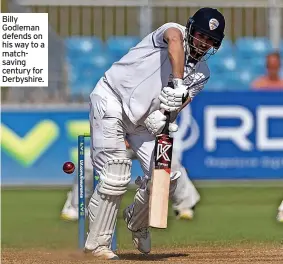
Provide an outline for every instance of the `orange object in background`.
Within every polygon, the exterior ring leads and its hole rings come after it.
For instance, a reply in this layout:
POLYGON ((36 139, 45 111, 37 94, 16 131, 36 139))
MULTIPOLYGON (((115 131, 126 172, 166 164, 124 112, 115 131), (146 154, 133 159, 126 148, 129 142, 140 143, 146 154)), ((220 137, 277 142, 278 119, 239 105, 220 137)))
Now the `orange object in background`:
POLYGON ((255 90, 269 90, 267 91, 274 90, 282 90, 283 92, 283 80, 280 76, 280 71, 281 65, 280 54, 276 52, 274 53, 270 53, 266 58, 266 64, 267 74, 264 76, 262 76, 255 80, 252 84, 252 89, 255 90))

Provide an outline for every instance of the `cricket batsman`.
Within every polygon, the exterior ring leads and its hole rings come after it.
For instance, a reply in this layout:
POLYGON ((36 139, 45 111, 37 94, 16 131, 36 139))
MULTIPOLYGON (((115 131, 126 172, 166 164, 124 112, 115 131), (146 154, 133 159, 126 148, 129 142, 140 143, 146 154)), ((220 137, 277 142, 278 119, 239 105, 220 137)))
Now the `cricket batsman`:
MULTIPOLYGON (((201 8, 190 18, 185 26, 175 23, 166 23, 148 35, 117 62, 114 63, 97 84, 90 96, 90 112, 91 154, 92 164, 101 179, 90 199, 88 207, 89 229, 85 245, 85 252, 90 252, 96 257, 106 259, 119 259, 110 247, 114 232, 121 201, 131 179, 131 159, 127 157, 126 139, 137 157, 144 172, 144 177, 140 179, 139 186, 132 204, 124 210, 124 218, 128 228, 132 233, 133 244, 142 253, 148 254, 151 249, 151 240, 148 228, 149 198, 148 184, 153 169, 155 138, 163 130, 167 118, 163 111, 170 112, 169 132, 175 132, 179 129, 175 121, 179 112, 202 90, 210 75, 208 67, 205 61, 208 57, 216 53, 220 46, 224 37, 225 20, 223 16, 217 9, 209 8, 201 8), (175 87, 169 87, 167 82, 172 82, 175 87)), ((178 178, 181 173, 171 168, 171 179, 170 194, 173 194, 177 186, 178 178)))

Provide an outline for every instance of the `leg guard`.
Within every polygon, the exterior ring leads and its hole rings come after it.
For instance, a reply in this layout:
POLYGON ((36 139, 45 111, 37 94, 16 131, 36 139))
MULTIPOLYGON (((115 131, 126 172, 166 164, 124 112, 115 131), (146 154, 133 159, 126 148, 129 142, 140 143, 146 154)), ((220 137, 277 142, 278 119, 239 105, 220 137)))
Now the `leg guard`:
MULTIPOLYGON (((128 229, 134 232, 144 227, 148 227, 149 209, 149 198, 150 188, 149 180, 145 178, 138 177, 135 182, 139 187, 134 198, 134 203, 129 206, 124 212, 124 218, 127 223, 128 229)), ((173 195, 177 186, 177 181, 180 176, 179 172, 171 173, 170 178, 171 178, 169 194, 170 198, 173 195)))
POLYGON ((123 160, 123 159, 119 160, 111 160, 106 163, 103 168, 100 174, 100 180, 98 186, 99 192, 103 194, 110 195, 118 196, 123 194, 127 191, 127 187, 130 181, 131 177, 131 168, 132 164, 131 160, 127 159, 123 160))
POLYGON ((124 218, 127 223, 127 225, 128 229, 135 232, 141 228, 148 227, 148 223, 149 203, 149 185, 148 182, 150 181, 145 178, 142 179, 139 175, 135 182, 139 187, 134 198, 134 202, 124 211, 124 218))
POLYGON ((123 194, 126 192, 128 183, 130 182, 131 160, 109 160, 104 166, 100 174, 100 181, 90 200, 88 208, 89 214, 89 231, 85 246, 86 250, 95 250, 102 245, 110 248, 111 242, 115 227, 118 213, 123 194))

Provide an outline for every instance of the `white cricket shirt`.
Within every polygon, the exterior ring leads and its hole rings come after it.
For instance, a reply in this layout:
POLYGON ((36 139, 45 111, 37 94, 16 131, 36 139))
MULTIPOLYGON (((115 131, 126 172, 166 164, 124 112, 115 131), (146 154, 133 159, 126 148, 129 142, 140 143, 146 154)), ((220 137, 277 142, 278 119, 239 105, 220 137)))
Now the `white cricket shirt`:
MULTIPOLYGON (((160 102, 158 98, 163 87, 167 86, 169 79, 172 78, 172 69, 168 54, 167 44, 163 38, 164 32, 171 27, 179 29, 185 38, 185 33, 186 27, 176 23, 167 23, 148 35, 138 44, 134 47, 130 49, 128 53, 117 62, 116 61, 105 74, 107 81, 111 87, 120 97, 122 101, 125 113, 134 124, 142 124, 145 118, 154 111, 159 109, 160 102)), ((188 95, 192 98, 202 89, 209 77, 209 70, 207 64, 203 61, 196 64, 192 69, 189 65, 185 66, 185 72, 184 81, 190 86, 188 95)))

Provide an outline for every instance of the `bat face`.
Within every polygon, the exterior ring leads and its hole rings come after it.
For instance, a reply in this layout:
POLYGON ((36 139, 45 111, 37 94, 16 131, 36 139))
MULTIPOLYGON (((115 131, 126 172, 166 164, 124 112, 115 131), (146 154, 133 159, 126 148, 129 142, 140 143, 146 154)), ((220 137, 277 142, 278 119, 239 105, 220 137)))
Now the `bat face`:
POLYGON ((173 140, 170 136, 166 134, 162 134, 157 136, 155 146, 155 168, 153 171, 151 182, 150 196, 149 207, 149 226, 157 228, 167 228, 168 206, 169 196, 170 180, 171 162, 172 158, 173 140))
MULTIPOLYGON (((155 153, 155 167, 151 179, 151 184, 149 206, 149 226, 157 228, 167 228, 168 206, 169 197, 170 179, 171 165, 173 146, 173 139, 169 135, 169 127, 170 113, 165 111, 164 113, 167 118, 165 126, 161 134, 156 136, 154 155, 155 153)), ((168 86, 174 87, 173 83, 168 83, 168 86)))

